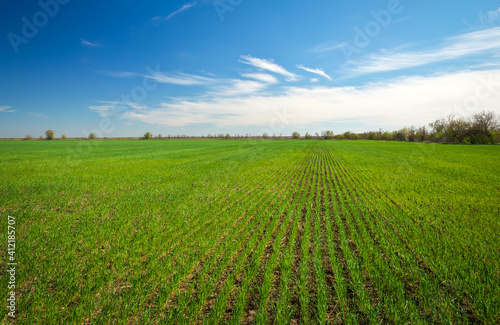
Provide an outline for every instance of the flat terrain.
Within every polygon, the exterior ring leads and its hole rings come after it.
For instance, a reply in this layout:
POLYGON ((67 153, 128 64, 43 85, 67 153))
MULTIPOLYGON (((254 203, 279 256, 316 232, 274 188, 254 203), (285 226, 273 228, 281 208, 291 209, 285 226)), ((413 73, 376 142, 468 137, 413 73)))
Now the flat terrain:
POLYGON ((125 324, 262 323, 398 323, 500 323, 500 147, 362 141, 270 140, 108 141, 0 141, 0 215, 1 243, 0 294, 5 306, 0 309, 0 322, 11 322, 7 317, 7 215, 16 217, 17 298, 15 323, 62 324, 121 323, 125 324))

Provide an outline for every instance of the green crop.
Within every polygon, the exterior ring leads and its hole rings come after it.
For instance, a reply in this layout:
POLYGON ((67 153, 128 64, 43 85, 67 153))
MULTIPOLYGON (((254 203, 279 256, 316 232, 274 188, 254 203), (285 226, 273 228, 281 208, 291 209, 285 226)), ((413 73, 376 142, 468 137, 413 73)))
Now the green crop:
POLYGON ((38 324, 81 323, 160 324, 290 324, 366 323, 375 324, 439 324, 500 324, 500 147, 363 141, 239 140, 166 140, 160 141, 100 140, 92 141, 0 141, 0 222, 1 240, 0 296, 8 299, 8 215, 16 218, 16 320, 9 318, 6 307, 0 308, 1 323, 38 324))

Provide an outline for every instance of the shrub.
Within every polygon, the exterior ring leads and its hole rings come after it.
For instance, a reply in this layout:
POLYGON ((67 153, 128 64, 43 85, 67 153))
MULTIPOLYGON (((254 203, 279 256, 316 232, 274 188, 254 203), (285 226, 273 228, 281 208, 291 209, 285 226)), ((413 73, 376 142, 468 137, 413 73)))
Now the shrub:
POLYGON ((292 139, 300 139, 300 134, 297 132, 293 132, 292 135, 292 139))
POLYGON ((96 137, 95 133, 91 132, 88 137, 91 141, 92 140, 96 138, 96 137))
POLYGON ((31 135, 27 134, 24 138, 23 140, 32 140, 33 139, 31 135))
POLYGON ((62 134, 61 137, 62 140, 66 140, 67 138, 68 137, 64 134, 62 134))
POLYGON ((46 139, 49 140, 53 140, 55 136, 55 132, 52 130, 48 130, 44 133, 46 134, 46 139))
POLYGON ((326 131, 322 131, 322 135, 323 139, 328 140, 333 139, 334 135, 333 131, 328 130, 326 131))

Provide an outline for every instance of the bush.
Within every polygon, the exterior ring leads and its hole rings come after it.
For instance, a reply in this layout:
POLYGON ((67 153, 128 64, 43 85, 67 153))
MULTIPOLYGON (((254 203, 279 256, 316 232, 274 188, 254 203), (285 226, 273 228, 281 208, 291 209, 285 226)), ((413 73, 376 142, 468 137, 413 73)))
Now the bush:
POLYGON ((27 134, 24 138, 23 140, 32 140, 33 139, 31 135, 27 134))
POLYGON ((91 141, 92 140, 96 138, 96 135, 92 132, 91 132, 88 137, 91 141))
POLYGON ((305 139, 312 139, 312 135, 308 133, 305 134, 305 139))
POLYGON ((151 139, 151 133, 150 132, 146 132, 144 135, 143 139, 147 140, 151 139))
POLYGON ((328 130, 326 131, 322 131, 322 135, 323 139, 328 140, 333 139, 334 135, 333 131, 328 130))
POLYGON ((68 137, 64 134, 62 134, 61 137, 62 140, 66 140, 67 138, 68 137))
POLYGON ((297 132, 293 132, 292 135, 292 139, 300 139, 300 134, 297 132))
POLYGON ((52 130, 48 130, 44 133, 46 134, 46 139, 49 140, 53 140, 55 136, 55 132, 52 130))

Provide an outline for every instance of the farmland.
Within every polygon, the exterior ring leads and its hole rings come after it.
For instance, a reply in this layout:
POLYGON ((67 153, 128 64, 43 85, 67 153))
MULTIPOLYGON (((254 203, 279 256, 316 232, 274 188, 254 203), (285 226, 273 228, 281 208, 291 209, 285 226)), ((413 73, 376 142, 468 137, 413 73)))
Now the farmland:
MULTIPOLYGON (((1 247, 0 294, 7 298, 7 215, 16 217, 16 323, 114 323, 147 324, 332 323, 356 324, 361 323, 500 323, 500 147, 364 141, 272 140, 111 141, 0 141, 0 176, 1 247)), ((0 319, 7 323, 7 308, 1 307, 0 319)))

